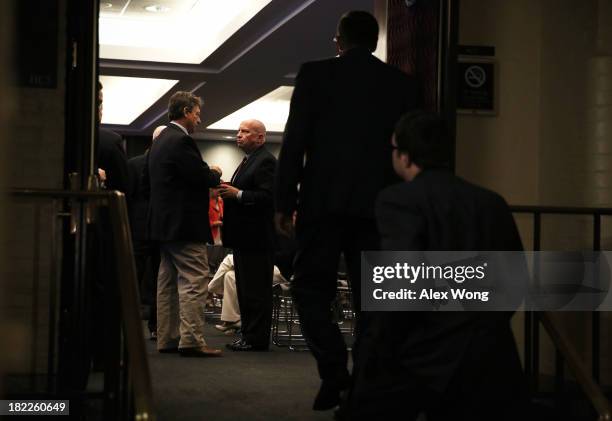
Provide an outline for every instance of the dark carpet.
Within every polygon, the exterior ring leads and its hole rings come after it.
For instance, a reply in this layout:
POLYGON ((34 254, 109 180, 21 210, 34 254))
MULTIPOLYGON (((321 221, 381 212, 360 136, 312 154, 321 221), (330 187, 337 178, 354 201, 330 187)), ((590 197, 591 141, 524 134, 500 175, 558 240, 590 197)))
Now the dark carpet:
POLYGON ((225 349, 225 344, 233 341, 234 335, 226 335, 216 330, 211 324, 207 324, 205 332, 208 345, 223 349, 224 355, 220 358, 185 358, 175 354, 160 354, 156 351, 155 342, 147 341, 158 421, 237 420, 333 420, 333 411, 317 412, 311 410, 312 402, 320 384, 314 359, 309 351, 295 352, 271 344, 269 352, 235 352, 225 349))

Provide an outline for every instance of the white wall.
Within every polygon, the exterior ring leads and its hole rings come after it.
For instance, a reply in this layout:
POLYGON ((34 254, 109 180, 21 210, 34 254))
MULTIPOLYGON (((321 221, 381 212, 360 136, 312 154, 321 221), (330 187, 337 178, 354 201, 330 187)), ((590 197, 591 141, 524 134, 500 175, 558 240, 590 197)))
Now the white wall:
MULTIPOLYGON (((224 181, 229 181, 233 173, 243 159, 244 154, 236 145, 234 141, 199 141, 197 143, 203 158, 206 163, 210 165, 216 165, 220 166, 223 172, 222 177, 224 181)), ((277 159, 280 149, 280 144, 272 143, 266 143, 267 148, 277 159)))
POLYGON ((458 175, 498 192, 511 204, 538 204, 538 177, 540 61, 541 6, 539 1, 527 0, 504 1, 500 0, 461 0, 459 42, 463 45, 493 45, 496 50, 496 58, 499 71, 498 116, 483 116, 457 115, 457 146, 456 170, 458 175))

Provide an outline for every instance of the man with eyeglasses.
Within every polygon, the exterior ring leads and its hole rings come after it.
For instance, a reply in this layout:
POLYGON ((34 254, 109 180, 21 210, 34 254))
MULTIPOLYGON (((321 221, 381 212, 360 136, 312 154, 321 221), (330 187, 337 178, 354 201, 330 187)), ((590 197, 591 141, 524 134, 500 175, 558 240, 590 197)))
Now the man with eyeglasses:
MULTIPOLYGON (((430 311, 376 312, 371 316, 369 335, 362 342, 359 367, 368 367, 355 376, 350 401, 339 420, 395 419, 400 412, 402 420, 417 420, 423 411, 428 421, 470 421, 499 420, 512 421, 530 419, 526 384, 510 323, 512 312, 498 311, 430 311)), ((375 206, 382 250, 427 251, 523 251, 521 240, 509 206, 500 195, 465 181, 451 172, 452 144, 447 125, 437 114, 423 111, 413 111, 402 117, 398 123, 391 141, 393 149, 391 156, 395 172, 405 181, 386 188, 379 195, 375 206)), ((514 289, 520 285, 517 279, 512 279, 514 289)))

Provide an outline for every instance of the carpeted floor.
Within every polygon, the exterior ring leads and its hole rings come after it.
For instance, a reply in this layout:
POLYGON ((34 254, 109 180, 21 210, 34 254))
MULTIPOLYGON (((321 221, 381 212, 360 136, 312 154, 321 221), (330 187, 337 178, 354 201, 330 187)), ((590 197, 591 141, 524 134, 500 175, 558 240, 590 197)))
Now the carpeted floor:
POLYGON ((225 335, 207 323, 206 338, 209 346, 223 348, 224 356, 220 358, 184 358, 176 354, 160 354, 156 351, 154 342, 148 341, 148 346, 158 420, 162 421, 229 420, 235 421, 282 420, 333 420, 333 411, 319 412, 312 411, 311 405, 320 383, 317 375, 315 362, 309 351, 295 352, 272 345, 269 352, 235 352, 225 349, 225 344, 231 342, 235 337, 225 335))

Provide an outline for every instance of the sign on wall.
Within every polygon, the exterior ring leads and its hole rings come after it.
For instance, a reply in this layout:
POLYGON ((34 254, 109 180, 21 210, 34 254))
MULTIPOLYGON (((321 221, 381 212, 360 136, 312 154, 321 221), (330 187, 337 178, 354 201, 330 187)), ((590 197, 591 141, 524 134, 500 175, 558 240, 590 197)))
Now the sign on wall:
POLYGON ((16 26, 19 35, 16 40, 15 50, 19 68, 17 80, 20 86, 27 87, 53 89, 57 87, 59 12, 58 0, 31 0, 17 2, 17 19, 16 26))
POLYGON ((494 59, 490 58, 460 57, 457 66, 457 111, 461 113, 492 115, 497 114, 496 81, 496 63, 494 59))

